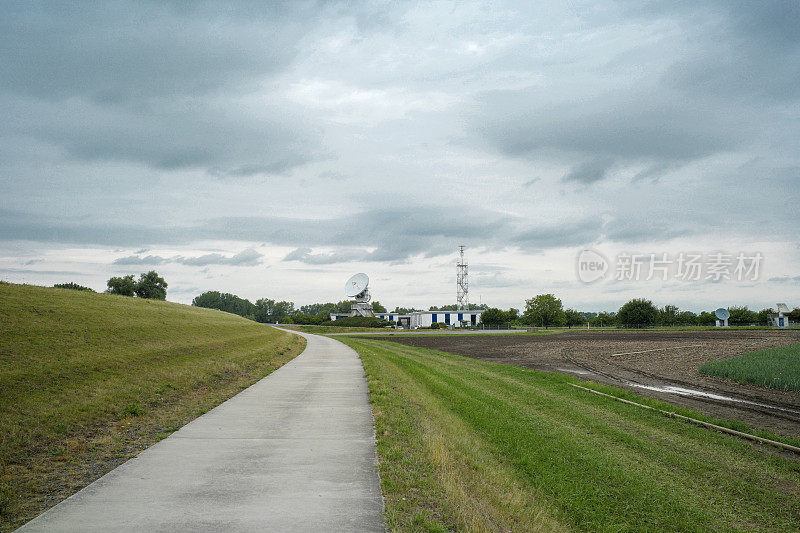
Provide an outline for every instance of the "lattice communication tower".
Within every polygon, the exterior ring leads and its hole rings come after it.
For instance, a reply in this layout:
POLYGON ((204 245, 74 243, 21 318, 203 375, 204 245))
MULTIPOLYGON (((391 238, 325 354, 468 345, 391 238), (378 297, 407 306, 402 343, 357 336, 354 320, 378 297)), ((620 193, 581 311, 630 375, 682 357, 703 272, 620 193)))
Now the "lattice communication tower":
POLYGON ((457 265, 457 298, 458 308, 461 310, 469 310, 468 287, 468 265, 464 255, 464 245, 459 245, 459 259, 457 265))

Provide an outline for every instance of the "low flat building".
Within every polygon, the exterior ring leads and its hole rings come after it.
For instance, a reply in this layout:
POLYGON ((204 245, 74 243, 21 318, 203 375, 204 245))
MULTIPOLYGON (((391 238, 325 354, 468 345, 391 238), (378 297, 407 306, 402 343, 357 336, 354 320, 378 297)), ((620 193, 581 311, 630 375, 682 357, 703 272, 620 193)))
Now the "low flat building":
MULTIPOLYGON (((457 311, 419 311, 408 314, 402 314, 391 312, 375 313, 375 317, 394 322, 399 322, 401 326, 410 329, 415 329, 423 327, 429 327, 434 323, 438 323, 448 327, 470 327, 480 324, 480 318, 483 310, 459 310, 457 311)), ((337 314, 333 313, 329 316, 332 321, 350 316, 346 314, 337 314)))

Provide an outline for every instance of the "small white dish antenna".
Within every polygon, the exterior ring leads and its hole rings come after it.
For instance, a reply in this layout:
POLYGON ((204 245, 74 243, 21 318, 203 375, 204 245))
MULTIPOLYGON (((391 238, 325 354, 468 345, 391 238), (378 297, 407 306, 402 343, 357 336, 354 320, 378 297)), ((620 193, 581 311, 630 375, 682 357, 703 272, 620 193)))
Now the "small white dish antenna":
POLYGON ((730 317, 730 313, 727 309, 723 308, 718 308, 714 313, 716 317, 720 320, 724 321, 729 319, 730 317))
POLYGON ((367 275, 363 273, 359 273, 350 277, 345 284, 345 295, 349 297, 355 297, 362 293, 367 288, 369 281, 369 279, 367 275))
POLYGON ((776 304, 778 312, 782 314, 788 314, 791 312, 787 305, 784 303, 778 303, 776 304))

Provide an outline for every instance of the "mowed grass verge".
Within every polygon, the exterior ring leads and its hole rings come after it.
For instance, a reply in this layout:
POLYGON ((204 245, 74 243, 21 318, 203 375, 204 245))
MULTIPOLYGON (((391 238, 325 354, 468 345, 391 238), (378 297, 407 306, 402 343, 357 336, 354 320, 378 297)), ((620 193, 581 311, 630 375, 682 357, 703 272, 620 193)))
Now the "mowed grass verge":
POLYGON ((800 391, 800 343, 792 345, 755 351, 729 359, 708 362, 700 367, 699 372, 706 375, 736 380, 741 383, 748 383, 783 390, 800 391))
POLYGON ((7 531, 27 521, 178 428, 272 372, 301 352, 306 342, 299 337, 227 313, 171 303, 68 290, 0 283, 0 480, 0 530, 7 531))
POLYGON ((576 389, 570 376, 547 374, 513 366, 487 363, 440 352, 354 337, 343 340, 361 354, 369 384, 375 419, 380 471, 390 530, 531 531, 586 530, 605 531, 800 530, 800 460, 769 448, 576 389))

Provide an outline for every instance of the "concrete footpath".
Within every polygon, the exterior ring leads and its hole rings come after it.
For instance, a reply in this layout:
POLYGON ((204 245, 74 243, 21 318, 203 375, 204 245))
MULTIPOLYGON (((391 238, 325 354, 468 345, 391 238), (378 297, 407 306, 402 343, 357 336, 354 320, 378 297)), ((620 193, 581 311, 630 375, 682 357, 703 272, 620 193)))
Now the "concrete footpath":
POLYGON ((162 440, 22 527, 20 531, 384 531, 383 504, 377 469, 373 422, 362 364, 355 351, 335 340, 315 335, 301 334, 309 341, 306 350, 298 357, 244 391, 162 440))

